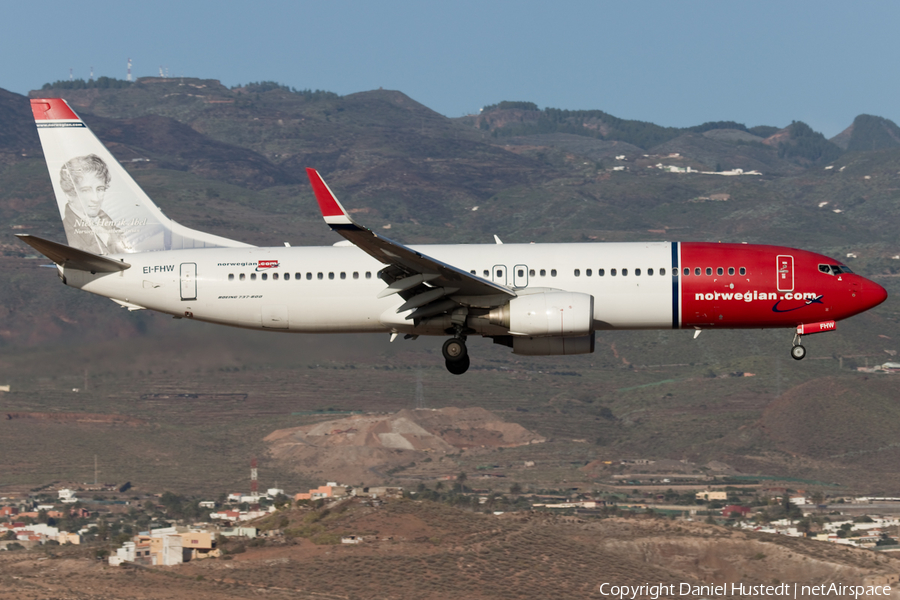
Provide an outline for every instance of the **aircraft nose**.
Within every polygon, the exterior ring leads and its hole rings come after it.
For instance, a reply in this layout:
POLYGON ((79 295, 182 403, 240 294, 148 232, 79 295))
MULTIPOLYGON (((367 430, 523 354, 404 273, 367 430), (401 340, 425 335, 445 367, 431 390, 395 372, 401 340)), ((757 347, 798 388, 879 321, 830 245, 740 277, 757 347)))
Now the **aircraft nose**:
POLYGON ((868 308, 872 308, 884 302, 888 296, 887 291, 880 285, 867 279, 864 279, 862 293, 862 298, 865 302, 868 308))

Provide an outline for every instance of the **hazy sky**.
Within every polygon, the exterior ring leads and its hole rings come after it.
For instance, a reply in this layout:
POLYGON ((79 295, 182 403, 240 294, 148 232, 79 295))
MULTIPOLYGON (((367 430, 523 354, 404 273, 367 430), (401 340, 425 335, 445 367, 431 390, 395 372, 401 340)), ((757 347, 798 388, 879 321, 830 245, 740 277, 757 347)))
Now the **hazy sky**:
POLYGON ((408 0, 305 2, 301 0, 260 2, 169 0, 136 3, 84 0, 78 3, 48 0, 38 3, 12 2, 3 7, 4 35, 0 37, 1 87, 22 94, 52 80, 89 77, 89 73, 124 78, 129 56, 136 76, 157 75, 162 66, 172 75, 220 79, 227 86, 269 79, 298 88, 322 89, 347 94, 381 87, 398 90, 446 116, 457 117, 502 100, 528 100, 544 107, 603 110, 616 116, 671 126, 689 126, 712 120, 733 120, 746 124, 783 126, 800 119, 830 137, 840 132, 860 113, 876 114, 900 122, 897 27, 900 22, 900 3, 893 0, 878 2, 758 0, 754 2, 702 1, 606 1, 536 2, 532 0, 428 2, 408 0))

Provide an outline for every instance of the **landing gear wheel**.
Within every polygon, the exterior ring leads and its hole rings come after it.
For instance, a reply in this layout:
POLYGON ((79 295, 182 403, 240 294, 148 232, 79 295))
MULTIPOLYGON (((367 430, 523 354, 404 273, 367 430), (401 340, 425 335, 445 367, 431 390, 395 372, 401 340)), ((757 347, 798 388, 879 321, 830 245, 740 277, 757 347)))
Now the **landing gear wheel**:
POLYGON ((445 364, 447 369, 451 374, 460 375, 466 372, 471 364, 468 355, 464 355, 462 358, 455 361, 447 360, 445 364))
POLYGON ((460 361, 467 358, 467 350, 465 341, 459 338, 451 338, 445 342, 442 348, 442 353, 447 363, 460 361))
POLYGON ((804 346, 800 345, 794 345, 791 350, 791 357, 796 360, 802 360, 806 355, 806 350, 804 346))

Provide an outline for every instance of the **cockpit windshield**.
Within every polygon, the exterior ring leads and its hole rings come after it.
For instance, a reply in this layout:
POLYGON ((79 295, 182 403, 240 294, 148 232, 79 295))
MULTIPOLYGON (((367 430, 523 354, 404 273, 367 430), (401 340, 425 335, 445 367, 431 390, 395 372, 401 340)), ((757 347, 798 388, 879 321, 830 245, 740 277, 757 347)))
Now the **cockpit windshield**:
POLYGON ((839 275, 843 273, 852 273, 852 270, 848 267, 844 265, 837 265, 819 264, 818 267, 819 271, 826 274, 835 275, 839 275))

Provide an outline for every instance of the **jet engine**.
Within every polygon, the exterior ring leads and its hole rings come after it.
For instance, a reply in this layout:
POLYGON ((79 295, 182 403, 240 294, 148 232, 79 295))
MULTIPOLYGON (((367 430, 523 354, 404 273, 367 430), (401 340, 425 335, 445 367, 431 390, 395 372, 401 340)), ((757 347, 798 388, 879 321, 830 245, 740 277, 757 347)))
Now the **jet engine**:
POLYGON ((557 291, 518 296, 508 303, 492 310, 488 316, 491 324, 504 327, 513 335, 536 336, 581 336, 593 332, 593 296, 587 294, 557 291))

